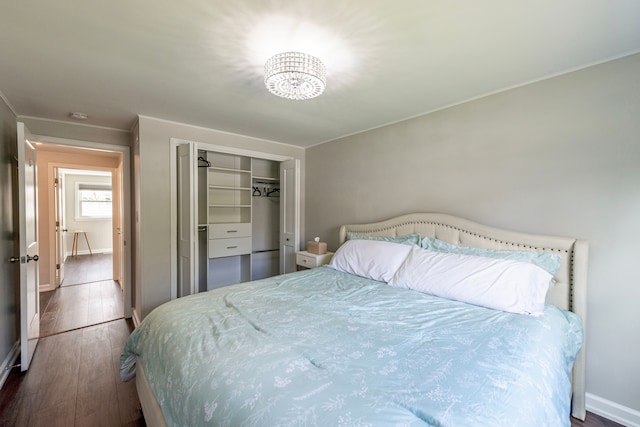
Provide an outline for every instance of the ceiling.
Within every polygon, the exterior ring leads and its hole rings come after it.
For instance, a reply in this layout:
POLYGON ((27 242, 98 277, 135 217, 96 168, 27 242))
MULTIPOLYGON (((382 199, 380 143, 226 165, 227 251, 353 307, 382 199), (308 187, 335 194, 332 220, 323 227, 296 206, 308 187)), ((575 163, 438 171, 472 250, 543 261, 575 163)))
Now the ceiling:
POLYGON ((82 0, 15 0, 3 2, 0 18, 0 92, 18 115, 70 122, 69 112, 87 113, 87 124, 130 131, 138 114, 306 147, 454 105, 475 98, 634 53, 640 52, 640 0, 548 0, 526 1, 498 0, 180 0, 112 0, 97 2, 82 0), (270 94, 263 85, 263 64, 274 53, 301 49, 323 60, 327 68, 327 90, 319 98, 302 101, 289 101, 270 94))

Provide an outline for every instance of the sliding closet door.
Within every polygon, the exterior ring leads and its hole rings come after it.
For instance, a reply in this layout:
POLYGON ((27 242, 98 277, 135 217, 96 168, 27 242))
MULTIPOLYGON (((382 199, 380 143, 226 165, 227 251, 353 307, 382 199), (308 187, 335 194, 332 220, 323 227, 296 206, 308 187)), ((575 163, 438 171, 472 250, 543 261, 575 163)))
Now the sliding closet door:
POLYGON ((280 273, 282 274, 296 271, 296 253, 299 249, 299 229, 300 225, 299 196, 300 187, 299 182, 299 159, 292 159, 287 161, 282 162, 280 166, 280 189, 281 193, 280 210, 280 273))
POLYGON ((195 271, 197 255, 196 250, 197 235, 196 217, 195 178, 195 161, 197 154, 192 144, 185 144, 177 146, 177 169, 178 189, 177 193, 178 203, 178 298, 195 293, 195 271))

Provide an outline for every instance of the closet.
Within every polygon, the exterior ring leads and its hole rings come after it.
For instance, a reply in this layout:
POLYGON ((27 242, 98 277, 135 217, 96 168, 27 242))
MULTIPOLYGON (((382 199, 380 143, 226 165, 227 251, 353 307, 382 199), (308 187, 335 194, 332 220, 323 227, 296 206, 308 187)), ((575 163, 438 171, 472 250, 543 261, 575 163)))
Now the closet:
POLYGON ((269 277, 286 272, 295 271, 295 253, 298 249, 299 231, 297 160, 280 161, 201 149, 178 146, 177 176, 178 180, 178 296, 215 289, 224 286, 269 277))

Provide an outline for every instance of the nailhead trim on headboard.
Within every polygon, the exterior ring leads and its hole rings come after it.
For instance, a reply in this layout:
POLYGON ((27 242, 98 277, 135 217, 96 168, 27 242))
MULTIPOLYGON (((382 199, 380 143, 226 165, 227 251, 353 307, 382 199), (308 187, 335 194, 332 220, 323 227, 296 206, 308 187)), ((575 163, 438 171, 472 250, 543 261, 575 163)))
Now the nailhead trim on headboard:
POLYGON ((407 222, 402 222, 391 226, 369 230, 366 231, 367 234, 375 234, 390 230, 396 230, 401 227, 414 225, 428 225, 445 228, 467 234, 467 235, 509 246, 537 251, 554 252, 569 254, 569 267, 570 274, 569 281, 569 298, 568 307, 571 312, 573 310, 574 288, 575 279, 574 278, 574 259, 573 252, 569 253, 569 250, 563 249, 533 246, 514 242, 495 239, 488 236, 476 233, 465 229, 440 222, 430 221, 411 221, 407 222))

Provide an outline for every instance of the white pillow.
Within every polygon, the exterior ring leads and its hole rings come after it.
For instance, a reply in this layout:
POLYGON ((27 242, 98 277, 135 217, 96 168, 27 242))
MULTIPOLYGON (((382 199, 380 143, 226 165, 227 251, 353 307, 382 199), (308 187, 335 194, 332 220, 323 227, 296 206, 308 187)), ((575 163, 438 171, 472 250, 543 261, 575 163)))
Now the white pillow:
POLYGON ((498 259, 476 256, 436 252, 412 246, 408 257, 389 283, 392 286, 412 289, 437 296, 509 312, 536 315, 542 314, 544 308, 546 295, 552 275, 543 269, 533 264, 518 261, 498 259))
POLYGON ((338 249, 332 258, 329 267, 344 272, 380 281, 387 282, 391 279, 407 257, 412 246, 404 244, 373 240, 348 240, 338 249))

